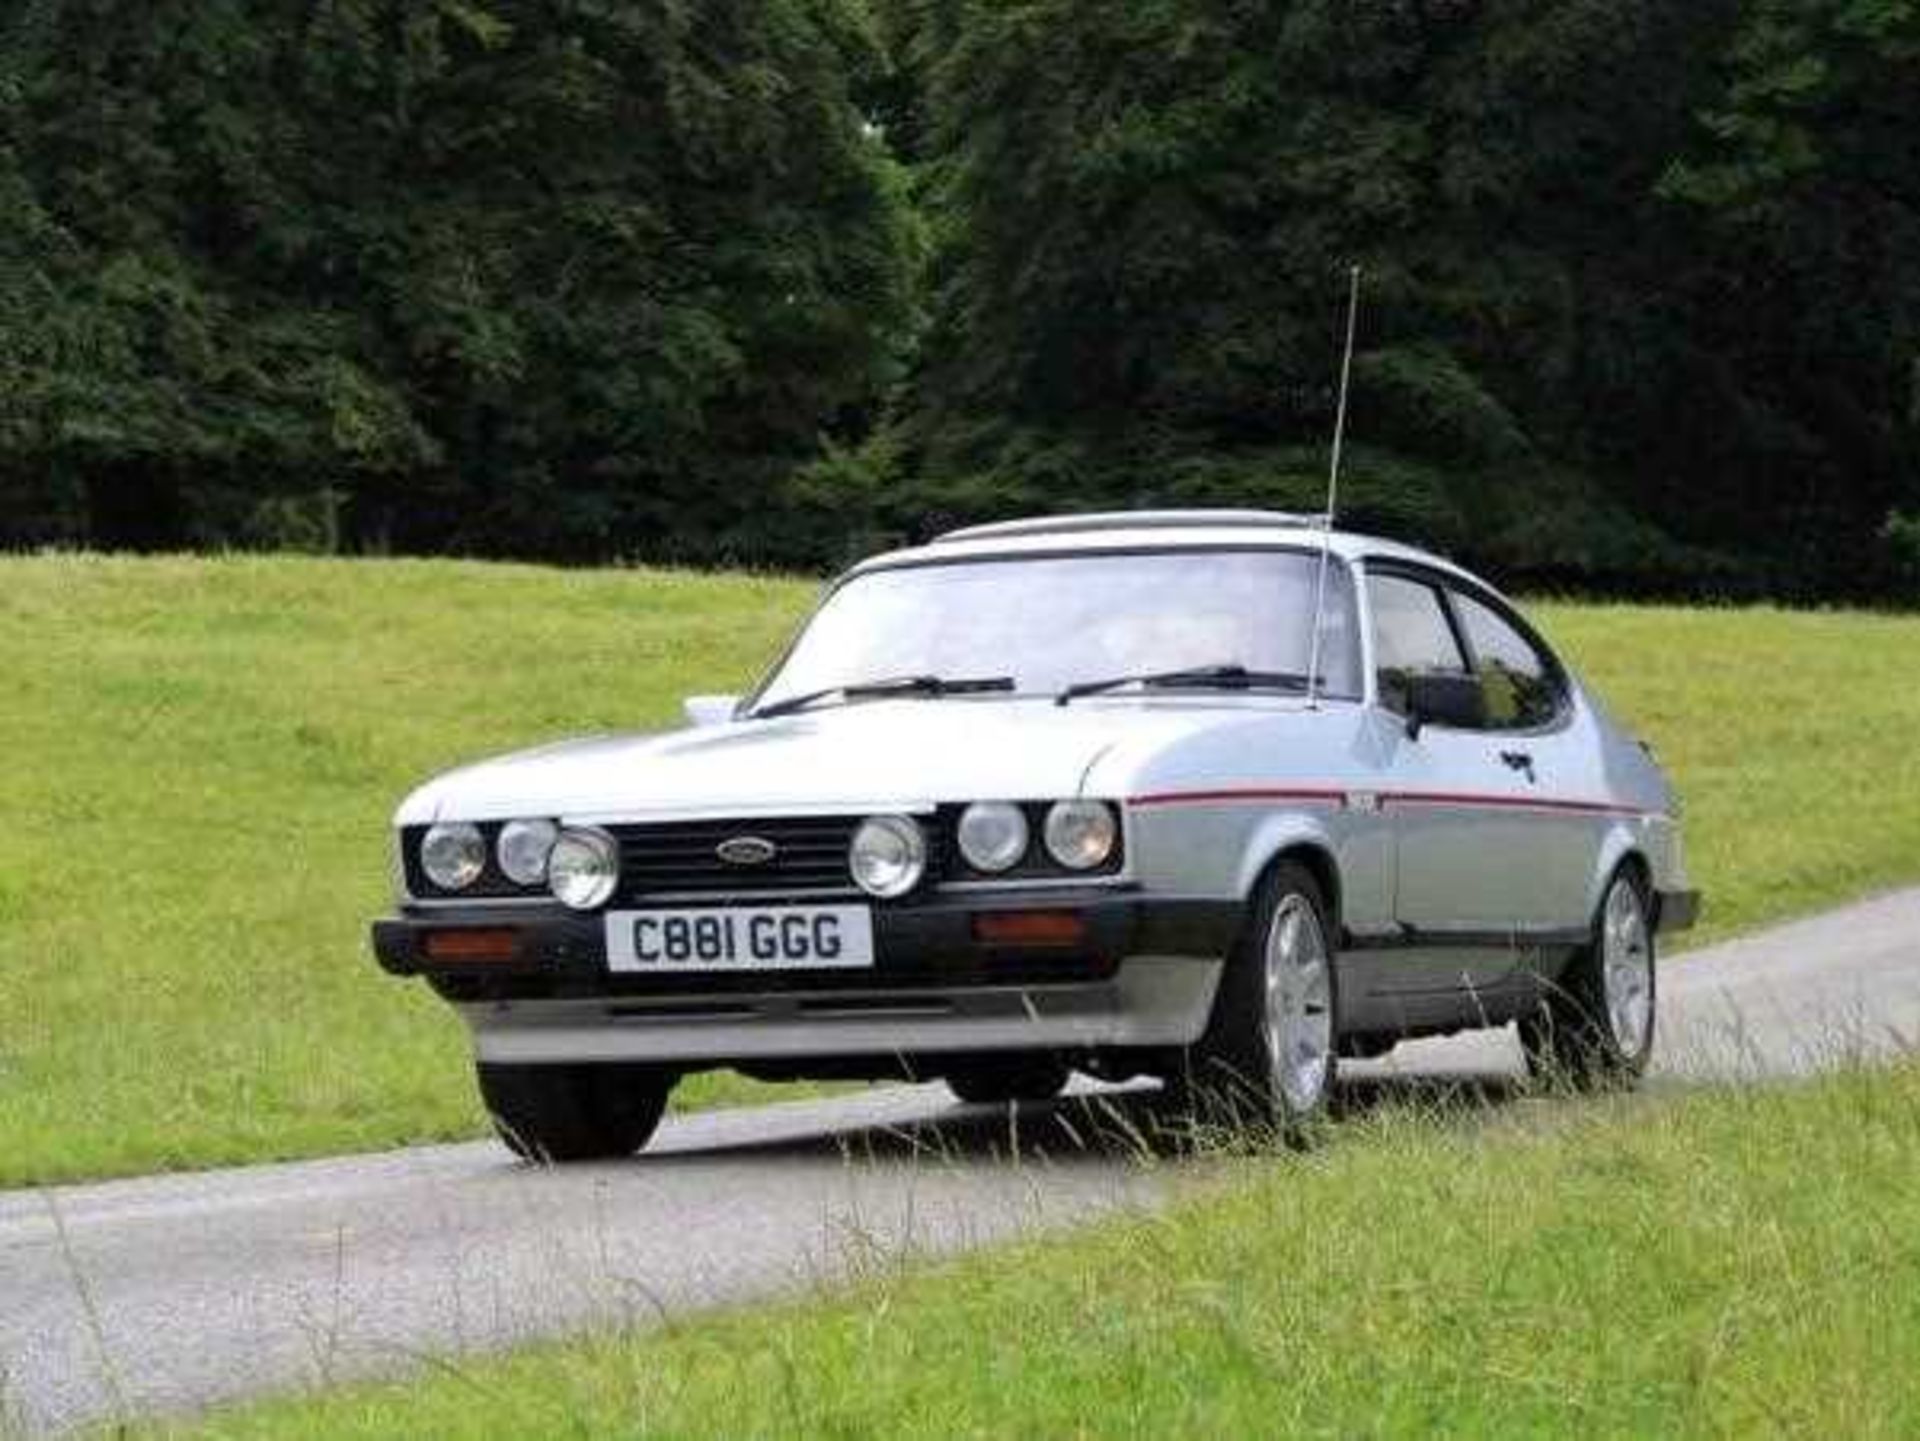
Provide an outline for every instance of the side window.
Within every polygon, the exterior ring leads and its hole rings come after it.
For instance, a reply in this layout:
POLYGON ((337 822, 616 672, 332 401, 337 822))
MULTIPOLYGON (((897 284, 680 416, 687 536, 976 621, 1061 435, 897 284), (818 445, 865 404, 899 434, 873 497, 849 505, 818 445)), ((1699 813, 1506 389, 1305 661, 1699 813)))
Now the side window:
POLYGON ((1372 575, 1369 580, 1374 636, 1374 659, 1381 702, 1398 713, 1406 713, 1406 679, 1410 674, 1441 672, 1466 675, 1467 665, 1436 590, 1429 585, 1391 575, 1372 575))
POLYGON ((1558 712, 1562 698, 1553 667, 1540 651, 1495 611, 1468 595, 1454 592, 1454 607, 1474 656, 1475 667, 1485 694, 1488 722, 1493 728, 1524 729, 1549 724, 1558 712))
POLYGON ((1364 692, 1361 682, 1361 648, 1352 576, 1344 563, 1336 562, 1328 567, 1320 633, 1320 687, 1322 694, 1332 698, 1359 700, 1364 692))

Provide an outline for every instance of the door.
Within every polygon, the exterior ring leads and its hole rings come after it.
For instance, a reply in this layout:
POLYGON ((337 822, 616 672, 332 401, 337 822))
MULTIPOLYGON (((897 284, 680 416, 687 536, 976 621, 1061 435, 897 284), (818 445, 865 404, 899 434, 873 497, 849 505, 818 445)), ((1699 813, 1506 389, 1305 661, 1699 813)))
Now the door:
POLYGON ((1369 575, 1380 703, 1403 716, 1407 675, 1424 671, 1478 676, 1483 686, 1488 724, 1474 729, 1427 725, 1416 737, 1399 730, 1381 803, 1392 816, 1397 862, 1395 920, 1421 938, 1472 944, 1498 938, 1562 934, 1582 924, 1596 820, 1558 790, 1576 776, 1565 682, 1558 666, 1491 603, 1438 576, 1396 571, 1369 575))

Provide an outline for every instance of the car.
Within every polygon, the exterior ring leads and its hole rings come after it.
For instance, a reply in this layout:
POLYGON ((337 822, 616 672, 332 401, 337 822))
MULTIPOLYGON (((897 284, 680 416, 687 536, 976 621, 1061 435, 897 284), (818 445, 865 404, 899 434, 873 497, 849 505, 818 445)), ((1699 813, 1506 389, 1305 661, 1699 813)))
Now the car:
POLYGON ((1325 518, 1256 511, 1177 511, 1052 517, 969 528, 864 561, 841 576, 750 695, 691 697, 684 729, 574 740, 478 763, 426 782, 397 810, 397 913, 373 923, 373 949, 387 972, 425 979, 471 1029, 480 1094, 510 1147, 549 1162, 626 1156, 645 1146, 682 1075, 727 1066, 761 1079, 939 1077, 966 1102, 1044 1101, 1080 1072, 1111 1081, 1157 1076, 1176 1111, 1211 1099, 1296 1137, 1324 1116, 1340 1059, 1378 1056, 1404 1038, 1514 1024, 1534 1069, 1582 1085, 1630 1084, 1647 1066, 1655 1029, 1657 938, 1694 923, 1677 796, 1655 760, 1496 589, 1434 553, 1336 528, 1325 518))

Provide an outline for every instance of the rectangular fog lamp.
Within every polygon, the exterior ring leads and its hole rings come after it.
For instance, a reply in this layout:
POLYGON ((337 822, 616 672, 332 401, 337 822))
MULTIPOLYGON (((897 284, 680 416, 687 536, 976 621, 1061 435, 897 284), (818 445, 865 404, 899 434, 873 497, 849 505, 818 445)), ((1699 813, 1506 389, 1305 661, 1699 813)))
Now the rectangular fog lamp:
POLYGON ((497 928, 450 928, 428 932, 422 944, 429 960, 444 963, 511 962, 517 957, 519 948, 519 933, 513 929, 497 928))
POLYGON ((989 944, 1064 947, 1078 946, 1086 940, 1086 923, 1080 914, 1068 911, 1004 911, 976 913, 973 919, 973 934, 977 941, 989 944))

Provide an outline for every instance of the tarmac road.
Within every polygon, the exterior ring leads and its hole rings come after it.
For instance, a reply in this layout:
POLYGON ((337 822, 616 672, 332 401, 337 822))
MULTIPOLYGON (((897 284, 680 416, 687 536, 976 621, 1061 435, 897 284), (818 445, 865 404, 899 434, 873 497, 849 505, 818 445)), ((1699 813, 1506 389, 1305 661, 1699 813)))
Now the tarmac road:
MULTIPOLYGON (((1163 1199, 1182 1179, 1179 1164, 1144 1164, 1123 1131, 1135 1102, 1114 1096, 1025 1115, 955 1106, 943 1088, 929 1085, 674 1120, 635 1162, 552 1171, 524 1167, 488 1143, 0 1195, 0 1431, 47 1432, 91 1422, 185 1410, 243 1395, 405 1370, 422 1358, 755 1299, 1163 1199)), ((1688 956, 1664 969, 1658 1074, 1669 1079, 1749 1081, 1796 1074, 1920 1045, 1920 890, 1902 892, 1688 956)), ((1342 1068, 1355 1102, 1415 1085, 1511 1080, 1519 1058, 1508 1033, 1406 1045, 1383 1062, 1342 1068)))

